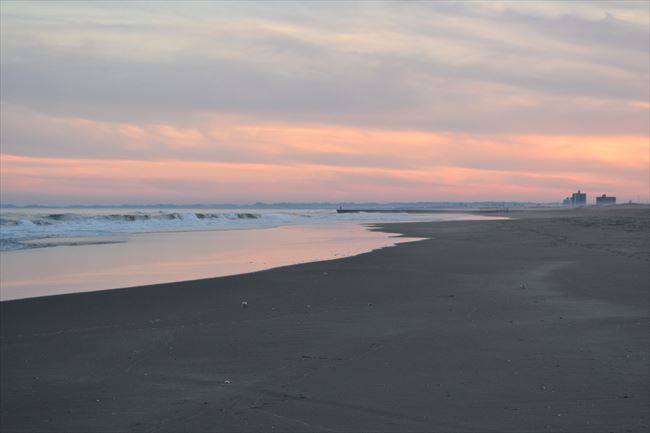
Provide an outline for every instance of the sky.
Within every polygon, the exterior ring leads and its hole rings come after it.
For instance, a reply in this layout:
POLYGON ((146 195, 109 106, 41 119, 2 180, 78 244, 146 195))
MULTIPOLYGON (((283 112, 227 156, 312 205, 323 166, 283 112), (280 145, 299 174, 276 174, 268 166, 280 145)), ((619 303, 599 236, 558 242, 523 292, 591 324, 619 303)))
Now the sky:
POLYGON ((605 193, 623 200, 647 201, 650 194, 650 2, 355 2, 19 2, 1 1, 0 6, 1 87, 0 148, 0 198, 3 203, 80 204, 317 201, 466 201, 501 200, 557 202, 580 188, 592 197, 605 193))

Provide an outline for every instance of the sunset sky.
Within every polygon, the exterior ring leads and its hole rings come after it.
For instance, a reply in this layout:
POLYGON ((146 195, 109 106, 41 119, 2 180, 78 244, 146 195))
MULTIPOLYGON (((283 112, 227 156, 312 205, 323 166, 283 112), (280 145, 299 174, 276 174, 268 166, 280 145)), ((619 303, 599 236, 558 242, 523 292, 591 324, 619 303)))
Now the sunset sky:
POLYGON ((604 193, 624 199, 648 201, 650 152, 650 14, 648 2, 378 2, 258 2, 145 2, 1 2, 1 194, 3 203, 81 204, 312 201, 449 201, 507 200, 556 202, 580 188, 591 197, 604 193))

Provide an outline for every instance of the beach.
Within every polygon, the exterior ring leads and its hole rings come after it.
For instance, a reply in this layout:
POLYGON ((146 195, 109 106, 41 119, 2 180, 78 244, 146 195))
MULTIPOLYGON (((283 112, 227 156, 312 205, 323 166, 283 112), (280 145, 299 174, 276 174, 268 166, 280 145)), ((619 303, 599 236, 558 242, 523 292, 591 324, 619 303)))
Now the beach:
POLYGON ((114 290, 1 302, 1 431, 6 432, 292 431, 589 432, 646 432, 650 428, 649 357, 650 214, 648 206, 620 206, 507 212, 511 220, 428 222, 376 225, 374 229, 424 239, 347 258, 294 265, 242 275, 114 290))

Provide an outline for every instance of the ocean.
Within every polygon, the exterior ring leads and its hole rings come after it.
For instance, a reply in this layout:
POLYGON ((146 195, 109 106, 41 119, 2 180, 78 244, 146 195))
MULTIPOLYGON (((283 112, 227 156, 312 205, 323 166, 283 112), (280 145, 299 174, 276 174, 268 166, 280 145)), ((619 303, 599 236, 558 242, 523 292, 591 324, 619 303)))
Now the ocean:
MULTIPOLYGON (((432 215, 399 213, 360 213, 338 214, 334 209, 282 210, 254 209, 134 209, 118 209, 28 208, 0 210, 0 251, 56 246, 59 239, 65 238, 68 244, 80 244, 90 242, 101 242, 102 238, 108 242, 116 235, 136 233, 207 230, 234 230, 266 228, 291 225, 304 225, 347 222, 381 222, 426 221, 432 219, 432 215)), ((464 217, 459 214, 435 215, 434 219, 456 219, 464 217)))

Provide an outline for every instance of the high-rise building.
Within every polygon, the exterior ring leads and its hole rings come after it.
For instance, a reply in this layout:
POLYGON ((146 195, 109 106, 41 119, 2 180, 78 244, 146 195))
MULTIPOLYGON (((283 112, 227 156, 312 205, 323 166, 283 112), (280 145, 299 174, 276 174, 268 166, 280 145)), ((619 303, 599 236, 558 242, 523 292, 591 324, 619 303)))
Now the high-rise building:
POLYGON ((616 197, 608 196, 604 194, 600 195, 602 196, 596 197, 596 204, 600 205, 615 204, 616 204, 616 197))
POLYGON ((584 193, 579 190, 577 191, 579 192, 573 193, 571 197, 568 197, 563 200, 563 205, 579 206, 583 206, 586 205, 586 193, 584 193))
POLYGON ((579 189, 578 192, 572 194, 571 200, 571 204, 575 206, 582 206, 586 205, 587 200, 586 197, 586 193, 582 193, 579 189))

